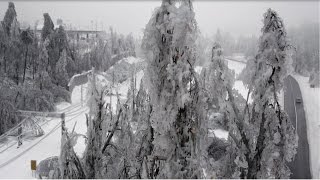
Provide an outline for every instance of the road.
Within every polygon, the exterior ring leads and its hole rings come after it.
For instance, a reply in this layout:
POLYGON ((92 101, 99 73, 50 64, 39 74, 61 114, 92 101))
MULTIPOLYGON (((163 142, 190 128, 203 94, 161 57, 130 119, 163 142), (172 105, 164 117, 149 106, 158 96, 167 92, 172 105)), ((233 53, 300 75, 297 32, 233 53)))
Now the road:
MULTIPOLYGON (((31 140, 24 140, 22 146, 17 149, 15 145, 17 143, 13 143, 13 146, 0 153, 0 179, 23 178, 32 178, 32 174, 30 168, 30 160, 37 160, 37 164, 42 160, 52 156, 56 156, 60 154, 61 136, 61 123, 60 119, 56 118, 53 118, 43 125, 42 126, 43 130, 45 131, 45 135, 31 140)), ((76 132, 84 133, 83 129, 86 129, 85 112, 87 112, 89 108, 79 106, 74 104, 69 108, 64 111, 66 114, 66 127, 71 130, 77 121, 77 125, 75 129, 76 132)))
POLYGON ((303 99, 301 103, 295 103, 296 98, 299 97, 302 99, 302 97, 299 85, 295 79, 291 76, 289 76, 285 79, 284 86, 285 84, 284 91, 284 108, 286 112, 287 112, 292 123, 297 130, 297 133, 299 138, 298 143, 297 153, 293 162, 289 163, 288 165, 292 173, 290 178, 297 179, 309 179, 311 178, 309 158, 309 146, 307 136, 307 131, 305 114, 303 106, 303 99))

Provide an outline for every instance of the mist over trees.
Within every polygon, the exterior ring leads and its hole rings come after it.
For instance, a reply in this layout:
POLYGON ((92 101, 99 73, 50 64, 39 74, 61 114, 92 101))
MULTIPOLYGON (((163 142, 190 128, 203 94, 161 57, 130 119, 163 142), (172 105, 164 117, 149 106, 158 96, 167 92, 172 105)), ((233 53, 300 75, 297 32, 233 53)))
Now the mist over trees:
POLYGON ((320 78, 319 61, 319 23, 305 23, 299 26, 290 28, 288 31, 290 38, 295 49, 292 56, 293 60, 293 64, 292 65, 295 72, 305 76, 310 76, 310 83, 318 87, 320 83, 319 76, 320 78))

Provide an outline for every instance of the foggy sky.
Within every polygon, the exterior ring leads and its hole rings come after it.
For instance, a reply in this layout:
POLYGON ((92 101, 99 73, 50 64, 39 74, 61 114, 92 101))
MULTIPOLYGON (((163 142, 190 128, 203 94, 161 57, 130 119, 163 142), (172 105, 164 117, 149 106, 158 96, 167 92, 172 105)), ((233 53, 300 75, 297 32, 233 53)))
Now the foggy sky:
MULTIPOLYGON (((81 29, 106 30, 111 26, 119 33, 127 34, 131 32, 135 35, 142 36, 144 28, 151 16, 154 9, 162 4, 160 0, 158 1, 92 1, 27 1, 14 1, 18 17, 18 22, 27 22, 33 27, 34 21, 39 20, 41 24, 43 21, 43 13, 48 12, 55 24, 57 18, 62 18, 64 23, 69 24, 81 29)), ((319 1, 263 1, 261 2, 255 1, 194 1, 194 10, 196 15, 196 19, 201 32, 210 36, 216 32, 219 27, 222 31, 229 32, 235 36, 244 35, 259 35, 262 24, 263 13, 269 8, 276 10, 282 18, 287 28, 291 26, 299 25, 305 22, 319 22, 319 1)), ((8 5, 7 1, 0 1, 0 19, 2 20, 8 5)))

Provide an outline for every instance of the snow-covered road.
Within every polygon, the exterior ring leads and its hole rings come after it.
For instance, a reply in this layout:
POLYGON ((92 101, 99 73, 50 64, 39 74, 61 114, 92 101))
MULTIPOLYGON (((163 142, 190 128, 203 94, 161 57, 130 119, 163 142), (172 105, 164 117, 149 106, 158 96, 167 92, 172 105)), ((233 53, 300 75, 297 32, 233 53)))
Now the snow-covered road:
POLYGON ((297 81, 298 82, 301 89, 301 92, 303 101, 303 105, 306 116, 307 133, 309 145, 310 155, 310 165, 312 176, 312 178, 319 179, 320 177, 320 132, 320 110, 319 112, 320 106, 320 88, 311 88, 308 82, 309 78, 294 74, 293 76, 297 81))
MULTIPOLYGON (((16 144, 17 144, 15 139, 12 139, 7 145, 1 146, 0 151, 0 179, 23 178, 32 178, 31 165, 31 160, 36 160, 38 164, 42 160, 52 156, 58 156, 60 153, 61 131, 61 120, 58 118, 48 118, 45 122, 40 124, 45 133, 44 135, 33 139, 28 139, 23 141, 23 145, 18 149, 16 144)), ((84 106, 82 107, 76 99, 73 99, 73 103, 60 103, 57 107, 57 112, 66 112, 66 127, 69 129, 73 128, 76 121, 77 123, 76 127, 74 131, 83 133, 83 129, 86 129, 85 118, 85 114, 88 110, 88 108, 84 106)), ((73 93, 73 98, 79 98, 80 89, 76 87, 73 93)), ((77 152, 77 146, 76 149, 77 152)))

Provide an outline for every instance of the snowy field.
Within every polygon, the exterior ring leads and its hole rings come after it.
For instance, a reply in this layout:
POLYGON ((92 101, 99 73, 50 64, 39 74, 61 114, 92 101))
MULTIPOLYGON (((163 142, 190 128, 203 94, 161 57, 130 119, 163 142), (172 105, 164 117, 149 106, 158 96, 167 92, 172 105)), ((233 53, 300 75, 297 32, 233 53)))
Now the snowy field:
POLYGON ((320 88, 310 88, 310 86, 308 82, 309 78, 298 75, 293 75, 293 76, 298 82, 301 90, 304 106, 303 105, 306 115, 306 119, 308 139, 310 152, 310 159, 311 165, 310 165, 312 176, 313 178, 318 179, 320 178, 320 88))

